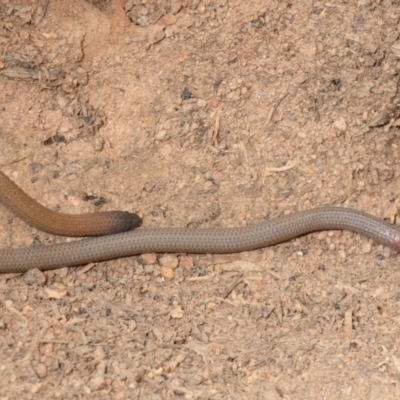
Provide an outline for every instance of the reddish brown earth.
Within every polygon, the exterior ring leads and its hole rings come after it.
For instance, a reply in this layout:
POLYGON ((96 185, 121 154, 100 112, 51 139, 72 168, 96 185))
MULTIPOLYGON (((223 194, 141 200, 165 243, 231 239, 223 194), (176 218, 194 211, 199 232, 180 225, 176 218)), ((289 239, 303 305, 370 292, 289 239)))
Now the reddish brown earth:
MULTIPOLYGON (((112 209, 138 211, 144 218, 143 225, 180 227, 239 226, 324 204, 355 207, 385 219, 395 217, 400 193, 399 149, 399 3, 387 0, 359 1, 215 0, 49 1, 0 0, 0 169, 45 206, 65 212, 85 212, 112 209)), ((346 232, 321 232, 267 249, 225 256, 148 254, 75 268, 0 276, 0 397, 6 399, 52 398, 250 399, 392 399, 400 396, 400 257, 365 238, 346 232)), ((67 241, 32 229, 1 207, 0 247, 16 247, 67 241)))

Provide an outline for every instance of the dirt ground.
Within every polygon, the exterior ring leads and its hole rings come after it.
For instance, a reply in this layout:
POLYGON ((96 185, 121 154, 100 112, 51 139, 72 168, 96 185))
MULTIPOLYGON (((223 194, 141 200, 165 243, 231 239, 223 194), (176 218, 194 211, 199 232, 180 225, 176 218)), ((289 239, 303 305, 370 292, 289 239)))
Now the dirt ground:
MULTIPOLYGON (((343 205, 389 219, 396 215, 400 196, 399 145, 399 33, 400 2, 385 0, 345 0, 328 3, 316 0, 116 0, 110 1, 0 0, 0 169, 32 196, 50 208, 73 213, 112 209, 135 211, 143 215, 143 226, 201 227, 246 225, 318 205, 343 205)), ((0 276, 0 397, 4 399, 56 398, 149 399, 391 399, 400 397, 400 268, 397 254, 362 236, 346 232, 320 232, 266 249, 230 255, 147 254, 74 268, 0 276)), ((71 240, 38 232, 1 207, 0 247, 18 247, 71 240)))

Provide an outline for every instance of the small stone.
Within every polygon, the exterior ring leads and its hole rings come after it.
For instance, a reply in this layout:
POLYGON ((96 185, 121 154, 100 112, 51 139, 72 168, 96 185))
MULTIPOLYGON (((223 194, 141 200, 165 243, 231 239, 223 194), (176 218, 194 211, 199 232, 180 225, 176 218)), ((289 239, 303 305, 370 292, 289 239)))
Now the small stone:
POLYGON ((95 391, 99 390, 104 387, 105 384, 103 376, 94 376, 88 383, 88 385, 91 391, 95 391))
POLYGON ((162 22, 163 20, 164 24, 168 26, 176 24, 177 18, 175 15, 171 14, 167 14, 162 17, 162 22))
POLYGON ((342 261, 345 261, 347 259, 347 255, 345 251, 343 250, 339 250, 338 253, 338 255, 342 261))
POLYGON ((182 309, 180 305, 179 305, 175 307, 170 311, 170 316, 174 319, 181 319, 184 315, 184 311, 182 309))
POLYGON ((131 10, 135 4, 134 0, 127 0, 124 5, 123 7, 125 11, 126 12, 131 10))
POLYGON ((166 120, 163 125, 163 128, 166 130, 170 130, 172 126, 172 121, 170 120, 166 120))
POLYGON ((191 112, 194 108, 194 107, 193 103, 186 103, 182 105, 182 110, 184 113, 188 113, 191 112))
POLYGON ((130 321, 128 326, 131 331, 135 331, 137 327, 137 324, 135 320, 132 320, 130 321))
POLYGON ((217 308, 217 304, 214 302, 209 302, 206 307, 207 310, 215 310, 217 308))
POLYGON ((63 284, 59 283, 55 283, 50 287, 46 287, 45 286, 44 291, 47 295, 49 299, 60 299, 64 298, 67 294, 67 289, 63 284))
POLYGON ((142 265, 138 264, 135 269, 135 275, 140 276, 144 274, 144 269, 142 265))
POLYGON ((199 128, 200 124, 197 122, 193 122, 191 125, 190 130, 193 131, 194 131, 199 128))
POLYGON ((45 378, 47 375, 47 369, 45 365, 41 363, 34 368, 36 375, 40 378, 45 378))
POLYGON ((145 273, 147 274, 151 274, 153 273, 155 268, 154 265, 146 265, 144 268, 145 273))
POLYGON ((104 380, 104 381, 107 386, 111 386, 112 382, 113 382, 111 378, 106 377, 104 380))
POLYGON ((176 269, 178 265, 178 259, 176 255, 168 254, 166 255, 165 255, 160 258, 160 262, 161 266, 166 267, 172 269, 176 269))
POLYGON ((304 310, 303 309, 302 305, 298 302, 296 302, 295 307, 294 306, 295 311, 300 313, 304 310))
POLYGON ((182 9, 183 5, 183 1, 177 1, 179 2, 175 2, 171 4, 171 12, 172 14, 176 14, 182 9))
POLYGON ((34 308, 28 304, 26 304, 25 306, 24 304, 22 311, 23 311, 23 315, 26 316, 32 316, 34 312, 34 308))
POLYGON ((370 242, 367 242, 363 244, 362 249, 362 253, 366 254, 370 254, 372 251, 372 246, 370 242))
POLYGON ((54 351, 54 347, 53 343, 48 343, 44 345, 42 349, 43 353, 43 355, 49 355, 53 353, 54 351))
POLYGON ((334 121, 333 126, 337 129, 342 132, 345 132, 347 128, 347 125, 345 119, 342 117, 340 117, 334 121))
POLYGON ((237 81, 236 80, 232 80, 234 81, 229 82, 228 87, 229 85, 229 89, 233 91, 234 90, 239 86, 237 81))
POLYGON ((155 29, 149 32, 147 39, 148 41, 148 48, 153 45, 160 42, 161 41, 165 38, 165 27, 156 25, 152 25, 155 29))
POLYGON ((214 99, 210 100, 209 103, 210 107, 215 108, 217 108, 220 104, 220 102, 218 100, 214 99))
MULTIPOLYGON (((58 95, 56 98, 57 105, 61 108, 63 108, 67 106, 68 101, 66 97, 62 95, 58 95)), ((61 122, 61 125, 63 125, 63 122, 61 122)), ((64 121, 66 121, 65 119, 64 121)))
POLYGON ((216 170, 212 172, 212 180, 216 182, 217 183, 222 181, 225 180, 225 176, 219 171, 216 171, 216 170))
POLYGON ((173 269, 166 267, 162 266, 160 270, 161 275, 166 279, 173 279, 175 274, 173 269))
POLYGON ((53 371, 57 371, 60 367, 60 363, 58 359, 53 359, 51 362, 51 368, 53 371))
POLYGON ((155 264, 157 260, 157 256, 156 253, 145 253, 140 256, 140 257, 143 263, 146 264, 155 264))
POLYGON ((30 392, 33 394, 35 394, 39 392, 42 387, 43 386, 41 382, 39 382, 37 383, 32 386, 31 385, 30 392))
POLYGON ((23 276, 22 279, 25 284, 30 285, 42 285, 46 282, 46 278, 43 272, 36 268, 28 270, 23 276))
POLYGON ((148 15, 149 11, 147 8, 142 5, 139 5, 134 7, 127 13, 128 16, 135 24, 143 26, 144 25, 140 25, 145 22, 144 21, 143 17, 146 17, 146 23, 148 19, 146 16, 148 15))
POLYGON ((193 268, 194 267, 194 263, 193 258, 186 255, 183 255, 179 257, 179 268, 189 270, 193 268))
POLYGON ((308 44, 301 47, 300 46, 299 52, 304 56, 308 58, 313 58, 315 57, 317 52, 317 48, 316 45, 312 44, 308 44))
POLYGON ((383 254, 382 254, 385 259, 386 257, 386 259, 391 257, 393 252, 393 250, 391 248, 387 247, 385 247, 383 251, 383 254))
POLYGON ((159 141, 161 141, 166 137, 167 131, 164 129, 160 130, 155 136, 155 139, 159 141))
POLYGON ((92 139, 92 143, 93 149, 97 152, 99 152, 103 150, 105 142, 104 138, 103 138, 99 136, 95 136, 93 140, 92 139))
POLYGON ((29 167, 30 172, 34 175, 38 174, 43 168, 43 164, 35 162, 31 162, 33 163, 30 163, 28 167, 29 167))
POLYGON ((207 103, 208 102, 204 99, 201 99, 201 98, 197 100, 197 105, 199 108, 203 108, 206 107, 207 103))
POLYGON ((182 130, 182 133, 185 134, 189 133, 190 129, 190 125, 187 123, 185 123, 182 130))
POLYGON ((231 92, 229 93, 228 93, 226 97, 227 97, 228 100, 235 101, 239 100, 240 96, 235 92, 231 92))
POLYGON ((213 190, 214 188, 214 183, 211 181, 206 181, 204 184, 204 189, 203 187, 204 192, 208 192, 213 190))

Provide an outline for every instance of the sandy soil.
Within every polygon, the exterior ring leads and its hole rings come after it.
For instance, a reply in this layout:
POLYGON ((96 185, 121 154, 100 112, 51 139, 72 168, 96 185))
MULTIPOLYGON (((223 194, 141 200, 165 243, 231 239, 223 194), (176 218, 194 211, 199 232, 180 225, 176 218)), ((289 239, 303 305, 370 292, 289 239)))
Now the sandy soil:
MULTIPOLYGON (((400 186, 399 160, 399 4, 388 0, 353 0, 336 2, 272 0, 179 0, 49 1, 0 0, 0 168, 31 195, 50 208, 77 213, 114 208, 140 212, 144 226, 239 226, 324 204, 353 207, 387 219, 396 215, 400 186)), ((247 399, 392 399, 400 396, 400 272, 398 255, 363 237, 346 232, 320 232, 267 249, 224 256, 151 254, 43 273, 35 269, 23 275, 0 275, 0 397, 6 399, 52 398, 247 399)), ((34 241, 44 244, 69 240, 38 232, 1 208, 0 247, 30 246, 34 241)))

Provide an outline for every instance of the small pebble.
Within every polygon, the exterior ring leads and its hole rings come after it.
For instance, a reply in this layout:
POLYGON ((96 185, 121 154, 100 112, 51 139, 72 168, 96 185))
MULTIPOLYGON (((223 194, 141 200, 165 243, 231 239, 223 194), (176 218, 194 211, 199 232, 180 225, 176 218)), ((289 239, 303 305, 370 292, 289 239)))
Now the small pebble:
POLYGON ((43 285, 46 281, 46 277, 43 272, 36 268, 27 271, 22 277, 23 282, 28 285, 39 285, 39 286, 43 285))
POLYGON ((206 107, 207 103, 208 102, 204 99, 198 99, 197 101, 197 105, 199 108, 203 108, 206 107))
POLYGON ((188 256, 184 255, 183 255, 179 257, 179 268, 186 269, 188 270, 193 268, 194 266, 194 262, 192 258, 188 256))
POLYGON ((146 265, 144 268, 145 273, 147 274, 151 274, 153 273, 155 268, 154 265, 146 265))
POLYGON ((45 378, 47 375, 47 369, 45 365, 41 363, 34 368, 35 370, 36 375, 40 378, 45 378))
POLYGON ((171 4, 171 12, 172 14, 176 14, 182 9, 183 5, 183 1, 177 1, 179 2, 175 2, 171 4))
POLYGON ((166 120, 163 125, 163 128, 166 130, 170 130, 172 126, 172 122, 169 118, 169 120, 166 120))
POLYGON ((239 85, 237 81, 235 80, 234 80, 230 82, 229 83, 228 85, 230 90, 236 90, 234 89, 238 88, 239 85))
POLYGON ((140 257, 143 263, 146 264, 155 264, 157 260, 157 256, 156 253, 145 253, 140 256, 140 257))
POLYGON ((372 246, 370 242, 367 242, 363 244, 362 248, 362 252, 365 254, 370 254, 372 251, 372 246))
POLYGON ((89 380, 88 384, 87 384, 91 391, 95 391, 100 390, 103 386, 104 388, 104 377, 102 376, 96 376, 89 380))
POLYGON ((333 126, 338 130, 342 132, 345 132, 347 128, 347 125, 345 119, 343 117, 339 117, 338 119, 334 121, 333 126))
POLYGON ((104 380, 107 386, 111 386, 112 382, 113 382, 111 378, 106 377, 105 380, 104 380))
POLYGON ((171 14, 167 14, 162 17, 162 19, 163 23, 168 26, 174 25, 176 23, 177 19, 177 17, 175 15, 171 14))
POLYGON ((137 324, 135 320, 131 320, 129 323, 129 325, 128 325, 130 330, 133 331, 135 331, 137 327, 137 324))
POLYGON ((220 102, 218 100, 214 99, 210 100, 209 103, 210 107, 215 108, 217 108, 220 104, 220 102))
POLYGON ((161 275, 166 279, 173 279, 175 274, 173 269, 166 267, 162 266, 160 270, 161 275))
POLYGON ((225 180, 225 176, 219 171, 213 171, 212 174, 212 178, 216 183, 217 181, 217 183, 222 181, 225 180))
POLYGON ((387 247, 385 247, 383 251, 383 257, 385 258, 389 258, 392 254, 393 252, 391 248, 387 247))
POLYGON ((164 129, 160 130, 155 136, 155 139, 159 141, 161 141, 166 137, 167 131, 164 129))
POLYGON ((49 355, 53 353, 54 351, 54 347, 53 343, 46 343, 41 349, 41 353, 44 355, 49 355))
POLYGON ((105 142, 104 138, 100 137, 101 136, 96 136, 92 141, 92 145, 94 150, 98 152, 102 151, 104 146, 105 142))
POLYGON ((214 183, 211 181, 207 181, 204 183, 204 187, 203 190, 206 192, 212 191, 214 188, 214 183))
POLYGON ((160 263, 162 267, 164 267, 172 269, 176 269, 178 265, 178 259, 176 255, 169 254, 162 256, 160 259, 160 263))
POLYGON ((300 313, 304 310, 303 309, 302 305, 298 302, 296 302, 295 307, 294 306, 295 311, 300 313))

